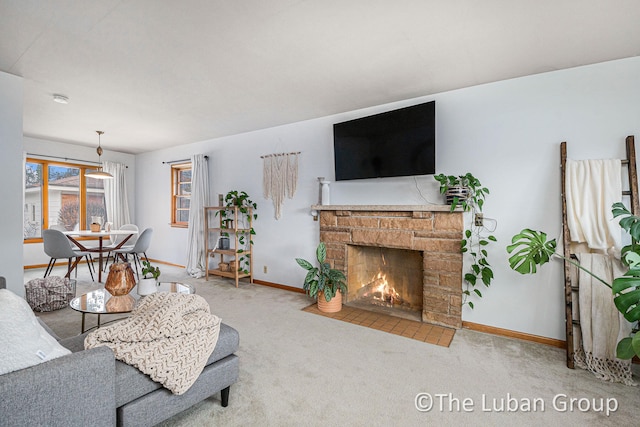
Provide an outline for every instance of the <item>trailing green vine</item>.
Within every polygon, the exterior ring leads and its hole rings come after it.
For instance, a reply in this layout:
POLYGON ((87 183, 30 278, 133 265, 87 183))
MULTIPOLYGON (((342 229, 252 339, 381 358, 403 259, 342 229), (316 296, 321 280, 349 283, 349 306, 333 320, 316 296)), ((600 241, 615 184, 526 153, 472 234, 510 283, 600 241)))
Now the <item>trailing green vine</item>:
POLYGON ((468 272, 463 275, 464 285, 462 305, 466 304, 473 310, 474 305, 470 298, 473 294, 480 299, 484 296, 478 285, 482 283, 485 287, 489 287, 494 277, 493 271, 489 262, 487 249, 490 244, 497 241, 494 235, 485 233, 486 229, 483 225, 483 218, 477 214, 481 214, 486 195, 490 194, 489 189, 483 186, 478 179, 468 172, 467 174, 458 176, 439 174, 434 177, 440 184, 440 193, 445 195, 450 206, 450 211, 453 212, 458 206, 462 207, 463 211, 471 213, 471 226, 464 231, 464 236, 461 242, 461 253, 471 256, 471 263, 468 272))

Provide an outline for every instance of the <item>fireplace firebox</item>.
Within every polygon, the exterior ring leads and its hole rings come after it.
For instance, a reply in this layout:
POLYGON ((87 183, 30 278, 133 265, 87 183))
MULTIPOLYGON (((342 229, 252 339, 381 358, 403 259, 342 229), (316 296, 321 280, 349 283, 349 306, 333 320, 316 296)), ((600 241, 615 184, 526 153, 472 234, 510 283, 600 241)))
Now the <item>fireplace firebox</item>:
POLYGON ((390 248, 348 245, 347 252, 347 293, 345 303, 352 306, 414 319, 421 320, 421 315, 423 303, 423 257, 421 251, 390 248))

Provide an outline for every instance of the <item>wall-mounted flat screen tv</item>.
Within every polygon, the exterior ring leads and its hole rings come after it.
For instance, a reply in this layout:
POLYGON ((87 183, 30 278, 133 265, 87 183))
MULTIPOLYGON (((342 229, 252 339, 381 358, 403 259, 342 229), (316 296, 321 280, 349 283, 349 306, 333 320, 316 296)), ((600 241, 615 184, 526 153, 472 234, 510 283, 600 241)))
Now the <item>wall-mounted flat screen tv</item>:
POLYGON ((334 124, 334 146, 335 180, 343 180, 404 176, 427 175, 435 173, 435 101, 425 103, 353 120, 334 124))

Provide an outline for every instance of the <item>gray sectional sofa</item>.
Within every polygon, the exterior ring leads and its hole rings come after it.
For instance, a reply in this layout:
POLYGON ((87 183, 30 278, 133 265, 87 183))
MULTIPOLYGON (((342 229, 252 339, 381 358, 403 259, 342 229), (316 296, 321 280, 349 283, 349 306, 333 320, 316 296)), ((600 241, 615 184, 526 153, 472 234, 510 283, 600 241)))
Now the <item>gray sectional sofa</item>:
POLYGON ((185 394, 175 395, 133 367, 116 360, 112 351, 107 346, 84 350, 84 335, 59 340, 60 344, 69 349, 73 353, 28 368, 0 375, 0 426, 17 426, 36 425, 59 426, 152 426, 221 391, 221 406, 228 406, 230 386, 239 380, 239 360, 235 353, 239 345, 239 334, 234 328, 222 323, 216 346, 199 378, 185 394))

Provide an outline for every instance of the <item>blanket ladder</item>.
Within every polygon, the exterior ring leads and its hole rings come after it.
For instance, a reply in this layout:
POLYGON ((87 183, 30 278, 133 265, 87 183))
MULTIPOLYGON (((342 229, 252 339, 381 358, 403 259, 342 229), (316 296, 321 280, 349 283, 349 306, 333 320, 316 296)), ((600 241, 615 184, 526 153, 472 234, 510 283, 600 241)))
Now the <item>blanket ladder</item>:
MULTIPOLYGON (((578 310, 574 310, 573 298, 578 291, 578 287, 571 284, 571 264, 566 261, 564 263, 564 270, 566 317, 566 362, 568 368, 574 369, 574 327, 579 327, 580 323, 578 310)), ((639 215, 640 211, 638 197, 638 183, 635 148, 634 141, 634 136, 628 136, 625 141, 626 143, 626 159, 621 160, 622 166, 627 168, 628 176, 629 189, 622 192, 622 196, 628 196, 630 209, 633 215, 639 215)), ((566 142, 561 142, 560 148, 561 166, 561 179, 563 230, 563 246, 565 257, 568 253, 572 258, 576 259, 575 255, 570 253, 571 240, 567 220, 566 193, 566 184, 565 179, 567 155, 567 151, 566 142)))

